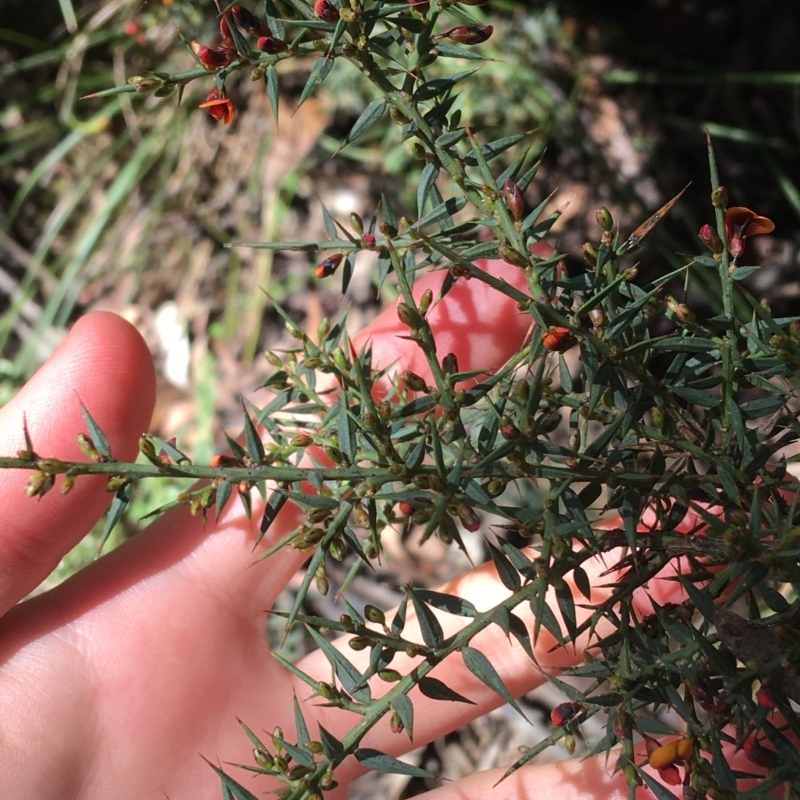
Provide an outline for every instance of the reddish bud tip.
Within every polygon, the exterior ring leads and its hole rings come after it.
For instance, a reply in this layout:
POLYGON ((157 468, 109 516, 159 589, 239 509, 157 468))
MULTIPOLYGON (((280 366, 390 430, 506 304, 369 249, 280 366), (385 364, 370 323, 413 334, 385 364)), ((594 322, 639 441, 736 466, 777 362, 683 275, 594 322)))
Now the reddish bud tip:
POLYGON ((259 51, 272 55, 284 52, 288 49, 288 45, 283 40, 267 36, 263 36, 257 40, 256 46, 259 51))
POLYGON ((314 7, 314 12, 317 17, 329 23, 334 24, 338 21, 340 16, 339 11, 329 0, 315 0, 314 7))
POLYGON ((775 754, 772 750, 765 748, 759 739, 754 734, 745 739, 742 745, 742 748, 748 760, 755 765, 767 768, 771 765, 775 754))
POLYGON ((712 253, 717 254, 722 253, 724 247, 715 229, 710 224, 704 224, 700 229, 698 234, 700 239, 712 253))
POLYGON ((461 523, 465 529, 471 532, 477 531, 481 527, 481 522, 480 518, 473 508, 467 504, 461 503, 457 509, 457 514, 461 523))
POLYGON ((267 37, 271 35, 269 27, 249 11, 240 5, 236 5, 231 8, 231 12, 235 21, 239 28, 247 34, 254 37, 267 37))
POLYGON ((775 708, 775 698, 774 693, 771 687, 762 685, 756 692, 755 698, 759 706, 771 710, 775 708))
POLYGON ((524 197, 518 185, 511 178, 505 181, 503 188, 503 193, 506 204, 514 217, 515 221, 519 222, 524 212, 524 197))

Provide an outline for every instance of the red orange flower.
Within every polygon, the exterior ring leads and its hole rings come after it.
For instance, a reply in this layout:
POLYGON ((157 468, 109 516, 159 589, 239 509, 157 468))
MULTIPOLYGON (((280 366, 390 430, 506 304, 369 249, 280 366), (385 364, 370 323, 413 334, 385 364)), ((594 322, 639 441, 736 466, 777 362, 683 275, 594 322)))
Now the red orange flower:
POLYGON ((561 353, 565 352, 577 344, 577 340, 568 327, 552 327, 542 333, 542 343, 544 348, 548 350, 561 353))
POLYGON ((744 250, 746 239, 751 236, 768 234, 774 231, 775 225, 769 218, 758 215, 747 207, 728 207, 725 212, 725 228, 729 251, 734 258, 738 258, 744 250))
POLYGON ((198 108, 207 108, 210 116, 216 121, 223 121, 226 126, 233 121, 235 114, 235 109, 233 103, 224 93, 220 94, 218 90, 214 87, 207 97, 206 101, 200 104, 198 108))
POLYGON ((315 267, 315 276, 320 279, 328 277, 334 273, 343 259, 343 254, 335 254, 328 257, 315 267))

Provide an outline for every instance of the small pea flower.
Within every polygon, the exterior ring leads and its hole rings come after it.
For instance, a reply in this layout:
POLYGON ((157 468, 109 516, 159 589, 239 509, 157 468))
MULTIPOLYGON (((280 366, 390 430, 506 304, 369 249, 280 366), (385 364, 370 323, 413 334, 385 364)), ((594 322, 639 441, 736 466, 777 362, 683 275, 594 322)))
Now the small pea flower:
POLYGON ((231 100, 224 93, 220 94, 216 87, 208 95, 206 101, 200 104, 198 108, 207 108, 210 116, 216 121, 223 121, 225 125, 229 125, 233 121, 235 114, 235 109, 231 100))
POLYGON ((734 259, 742 254, 747 238, 751 236, 773 233, 776 225, 769 218, 758 215, 747 207, 728 207, 725 212, 725 226, 728 248, 734 259))
POLYGON ((560 353, 565 352, 577 344, 577 340, 568 327, 551 327, 542 334, 542 341, 543 347, 547 350, 560 353))

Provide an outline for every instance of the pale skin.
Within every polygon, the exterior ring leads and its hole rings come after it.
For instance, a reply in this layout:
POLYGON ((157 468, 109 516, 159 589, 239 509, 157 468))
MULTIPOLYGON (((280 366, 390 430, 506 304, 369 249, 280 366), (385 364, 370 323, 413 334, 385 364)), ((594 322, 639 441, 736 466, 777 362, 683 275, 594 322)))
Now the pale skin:
MULTIPOLYGON (((167 513, 144 532, 50 592, 21 603, 100 516, 110 501, 102 478, 84 478, 64 497, 56 490, 38 500, 25 499, 26 473, 1 471, 0 480, 0 700, 0 785, 7 800, 27 798, 215 800, 221 796, 218 779, 203 761, 252 763, 252 746, 237 722, 237 717, 259 732, 280 725, 292 741, 294 692, 298 696, 313 736, 318 722, 340 737, 357 721, 348 713, 321 708, 308 687, 278 665, 265 647, 264 615, 305 557, 288 548, 257 564, 252 526, 234 503, 216 524, 206 524, 183 507, 167 513)), ((86 405, 107 436, 117 459, 134 459, 140 434, 147 429, 155 400, 155 378, 152 358, 139 334, 123 319, 108 313, 92 313, 78 321, 56 353, 0 413, 0 454, 11 455, 24 446, 23 413, 38 454, 78 460, 75 433, 85 430, 78 399, 86 405)), ((430 315, 441 353, 456 352, 461 370, 498 367, 524 340, 530 320, 509 300, 474 280, 462 282, 430 315)), ((622 798, 628 795, 623 776, 612 773, 613 757, 528 766, 495 788, 502 771, 478 774, 430 792, 431 800, 491 800, 503 798, 622 798)), ((371 732, 365 744, 397 756, 447 732, 500 704, 498 697, 472 677, 459 659, 439 664, 434 675, 477 703, 471 706, 431 700, 412 692, 415 714, 414 742, 382 725, 371 732)), ((496 629, 485 630, 473 643, 490 658, 513 694, 520 695, 544 681, 543 674, 496 629)), ((419 349, 397 335, 408 332, 389 308, 355 342, 371 341, 376 364, 398 363, 426 377, 428 371, 419 349)), ((492 606, 507 593, 492 570, 484 566, 442 589, 469 597, 480 609, 492 606)), ((575 649, 550 651, 552 640, 542 635, 535 650, 541 665, 553 669, 581 661, 586 641, 575 649)), ((268 546, 298 524, 299 511, 286 507, 260 547, 268 546)), ((299 667, 320 680, 330 680, 330 668, 319 652, 304 657, 299 667)), ((259 796, 275 786, 229 766, 228 772, 259 796)), ((336 773, 342 787, 329 796, 344 797, 347 784, 361 772, 350 760, 336 773)), ((494 262, 491 271, 522 287, 520 270, 494 262)), ((593 565, 592 584, 600 587, 604 564, 593 565)), ((442 616, 446 632, 455 631, 458 619, 442 616)), ((363 655, 344 650, 355 664, 363 655)))

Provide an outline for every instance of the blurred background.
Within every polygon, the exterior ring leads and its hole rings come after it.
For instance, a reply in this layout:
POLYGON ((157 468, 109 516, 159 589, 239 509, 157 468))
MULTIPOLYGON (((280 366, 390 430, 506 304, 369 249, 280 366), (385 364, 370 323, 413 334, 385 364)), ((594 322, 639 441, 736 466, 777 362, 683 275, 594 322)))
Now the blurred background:
MULTIPOLYGON (((232 125, 222 126, 197 107, 214 85, 210 77, 188 84, 182 98, 129 94, 103 99, 79 99, 155 70, 179 73, 197 64, 183 40, 217 44, 217 12, 212 0, 51 0, 32 9, 29 0, 0 0, 0 406, 42 362, 78 316, 94 308, 122 313, 143 332, 157 360, 161 394, 152 433, 177 441, 201 463, 218 447, 223 429, 236 433, 240 427, 239 395, 253 391, 270 371, 261 353, 292 344, 272 303, 280 302, 308 331, 347 308, 350 326, 362 327, 391 296, 391 288, 377 291, 371 253, 361 254, 345 298, 337 278, 319 282, 313 275, 316 254, 225 247, 226 243, 325 238, 322 204, 345 226, 352 211, 370 219, 384 191, 399 213, 413 213, 420 168, 388 117, 339 153, 341 142, 375 93, 365 79, 346 63, 337 63, 319 92, 293 113, 312 62, 293 58, 279 64, 281 106, 277 125, 262 82, 240 73, 226 84, 237 111, 232 125)), ((529 130, 543 166, 525 198, 531 207, 552 194, 552 208, 567 205, 550 238, 574 270, 582 270, 582 243, 599 239, 594 211, 606 204, 626 234, 691 181, 684 198, 638 257, 642 279, 652 279, 702 251, 696 231, 711 220, 705 130, 714 137, 722 183, 730 190, 731 204, 747 206, 777 223, 774 235, 753 239, 741 264, 762 264, 747 285, 779 315, 797 314, 800 289, 800 5, 794 0, 555 0, 551 2, 492 0, 468 11, 495 31, 479 51, 488 57, 457 101, 466 119, 492 139, 529 130)), ((515 746, 532 735, 513 730, 499 711, 499 722, 482 721, 450 743, 448 775, 512 761, 515 746)), ((423 559, 406 538, 398 541, 394 561, 397 579, 433 585, 464 565, 430 542, 423 559)), ((717 313, 715 277, 697 271, 689 299, 697 315, 717 313)), ((137 518, 173 495, 173 489, 153 487, 114 536, 116 542, 137 530, 137 518)), ((65 559, 52 581, 60 579, 96 555, 98 539, 90 537, 65 559)), ((474 66, 448 58, 435 66, 444 73, 474 66)), ((362 586, 366 600, 385 606, 392 597, 374 597, 362 586)), ((414 781, 392 793, 412 796, 414 781)), ((445 758, 432 747, 419 758, 445 758)), ((243 4, 261 14, 263 2, 243 4)), ((529 700, 544 715, 545 701, 529 700)))

